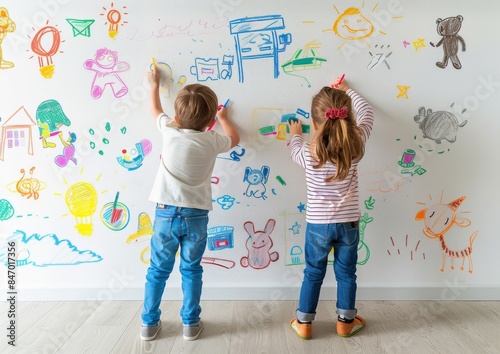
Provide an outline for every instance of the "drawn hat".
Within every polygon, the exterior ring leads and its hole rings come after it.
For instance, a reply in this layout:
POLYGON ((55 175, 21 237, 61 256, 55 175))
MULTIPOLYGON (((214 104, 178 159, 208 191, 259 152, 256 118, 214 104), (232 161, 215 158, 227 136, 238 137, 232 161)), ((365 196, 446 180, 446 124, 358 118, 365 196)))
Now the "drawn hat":
POLYGON ((466 198, 467 197, 463 196, 461 197, 456 199, 448 204, 448 205, 452 210, 456 211, 461 204, 466 198))

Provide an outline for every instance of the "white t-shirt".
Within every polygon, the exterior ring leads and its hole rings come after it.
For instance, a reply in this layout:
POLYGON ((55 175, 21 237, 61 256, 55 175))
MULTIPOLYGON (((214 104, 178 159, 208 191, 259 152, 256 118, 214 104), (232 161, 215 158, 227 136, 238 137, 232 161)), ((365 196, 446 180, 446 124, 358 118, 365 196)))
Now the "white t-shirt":
POLYGON ((149 200, 157 203, 183 207, 212 210, 212 200, 211 177, 217 155, 230 150, 231 146, 231 138, 220 134, 212 130, 203 132, 189 129, 179 129, 175 121, 162 112, 157 119, 157 127, 163 135, 163 145, 159 168, 153 185, 149 200))

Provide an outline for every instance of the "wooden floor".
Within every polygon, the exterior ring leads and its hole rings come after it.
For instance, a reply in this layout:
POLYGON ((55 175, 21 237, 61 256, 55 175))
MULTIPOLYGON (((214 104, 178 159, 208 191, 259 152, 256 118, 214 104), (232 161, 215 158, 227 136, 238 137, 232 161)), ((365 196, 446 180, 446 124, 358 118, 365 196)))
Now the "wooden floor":
MULTIPOLYGON (((0 353, 54 353, 71 354, 82 353, 115 354, 132 353, 233 353, 237 354, 248 353, 420 353, 500 353, 500 302, 384 301, 359 301, 357 305, 359 314, 365 317, 367 324, 365 329, 351 338, 342 338, 336 335, 335 301, 321 301, 313 325, 313 339, 306 341, 299 338, 290 328, 288 322, 293 316, 297 305, 296 301, 202 301, 202 318, 206 326, 197 340, 190 342, 183 341, 179 313, 181 301, 166 301, 162 303, 162 327, 156 341, 144 342, 139 339, 141 301, 121 301, 97 302, 23 302, 17 303, 17 336, 15 349, 8 345, 6 336, 2 335, 0 353)), ((4 319, 2 324, 7 323, 7 310, 3 307, 1 313, 4 319)))

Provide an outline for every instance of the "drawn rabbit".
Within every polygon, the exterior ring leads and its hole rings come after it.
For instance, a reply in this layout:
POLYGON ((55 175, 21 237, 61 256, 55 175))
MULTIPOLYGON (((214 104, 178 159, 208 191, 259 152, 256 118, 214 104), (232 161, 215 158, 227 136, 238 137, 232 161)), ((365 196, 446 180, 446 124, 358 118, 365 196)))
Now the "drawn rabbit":
POLYGON ((248 255, 241 258, 240 262, 241 266, 245 268, 249 266, 255 269, 262 269, 267 267, 270 263, 278 260, 279 256, 278 252, 269 252, 273 245, 273 242, 270 235, 274 228, 276 221, 273 219, 269 219, 265 227, 264 231, 255 231, 254 224, 249 221, 243 225, 249 236, 246 242, 246 247, 248 251, 248 255))

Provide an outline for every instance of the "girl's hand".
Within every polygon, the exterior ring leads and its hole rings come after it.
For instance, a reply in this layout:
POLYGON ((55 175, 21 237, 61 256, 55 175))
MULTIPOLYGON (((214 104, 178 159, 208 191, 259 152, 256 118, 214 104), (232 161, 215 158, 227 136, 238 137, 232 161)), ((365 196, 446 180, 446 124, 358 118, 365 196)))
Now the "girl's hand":
POLYGON ((288 121, 288 125, 290 130, 290 137, 292 137, 295 135, 302 135, 302 124, 300 120, 295 120, 291 119, 288 121))
POLYGON ((345 77, 339 85, 339 81, 342 79, 339 77, 337 77, 334 82, 331 86, 331 87, 345 91, 346 91, 350 88, 349 87, 347 83, 345 77))

